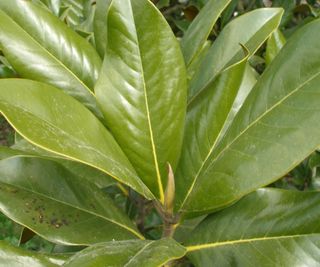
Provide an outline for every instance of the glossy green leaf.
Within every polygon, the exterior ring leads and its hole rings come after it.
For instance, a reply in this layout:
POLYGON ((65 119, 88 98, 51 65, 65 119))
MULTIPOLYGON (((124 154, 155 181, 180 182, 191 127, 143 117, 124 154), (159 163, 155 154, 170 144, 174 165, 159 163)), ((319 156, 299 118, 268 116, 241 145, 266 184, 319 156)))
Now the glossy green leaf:
POLYGON ((107 39, 108 29, 107 25, 108 21, 107 17, 112 0, 97 0, 96 3, 96 7, 94 19, 94 32, 95 42, 97 50, 102 58, 104 57, 106 47, 107 43, 107 39))
POLYGON ((167 178, 167 166, 168 162, 175 168, 180 152, 181 147, 186 106, 186 73, 183 58, 176 38, 165 20, 154 5, 149 0, 120 0, 113 2, 110 8, 108 19, 108 45, 102 70, 99 80, 95 89, 97 98, 109 128, 135 168, 139 176, 155 195, 163 201, 163 193, 167 178))
POLYGON ((247 97, 256 83, 258 78, 259 78, 259 74, 251 67, 249 63, 247 63, 242 80, 241 84, 234 101, 223 128, 221 131, 220 137, 217 141, 217 144, 220 140, 225 134, 235 117, 238 112, 242 106, 247 97))
POLYGON ((279 52, 284 45, 286 41, 285 37, 283 35, 279 29, 277 29, 269 38, 267 42, 266 52, 265 59, 268 66, 271 62, 279 52))
POLYGON ((65 167, 67 169, 72 173, 80 178, 85 179, 90 182, 101 188, 107 187, 115 184, 116 180, 112 178, 105 173, 97 169, 87 165, 61 157, 55 154, 42 150, 37 147, 32 145, 24 140, 18 142, 19 146, 14 145, 13 148, 5 147, 0 145, 0 159, 3 159, 16 156, 20 156, 39 157, 54 161, 65 167))
POLYGON ((119 181, 130 186, 137 191, 148 198, 153 198, 150 192, 137 176, 129 161, 111 135, 94 115, 87 110, 82 104, 55 88, 45 84, 28 80, 16 79, 0 79, 0 86, 1 90, 0 99, 0 110, 6 118, 23 137, 33 144, 42 148, 76 161, 78 161, 101 170, 119 181))
POLYGON ((222 133, 226 124, 230 122, 227 120, 241 84, 242 78, 246 68, 247 57, 241 61, 222 72, 219 76, 188 105, 184 139, 182 151, 176 174, 176 203, 179 208, 183 206, 188 199, 193 189, 193 185, 197 180, 200 173, 213 152, 222 133))
POLYGON ((98 108, 93 92, 93 88, 97 79, 101 65, 101 61, 97 53, 89 43, 79 36, 56 17, 48 11, 34 4, 30 1, 11 0, 9 1, 0 1, 0 45, 3 52, 8 60, 21 77, 44 82, 55 86, 65 91, 82 102, 100 118, 102 118, 102 114, 98 108))
POLYGON ((187 67, 191 63, 201 50, 209 35, 216 22, 220 16, 223 11, 232 0, 224 0, 220 1, 214 0, 209 0, 196 17, 192 22, 185 33, 181 41, 181 46, 182 50, 185 60, 187 67))
POLYGON ((189 199, 181 210, 188 212, 208 212, 229 204, 250 192, 260 187, 271 183, 287 173, 316 149, 320 144, 320 128, 317 127, 320 114, 320 96, 319 92, 320 74, 320 44, 318 40, 318 34, 320 27, 320 20, 316 20, 299 30, 287 43, 261 77, 247 98, 227 132, 208 159, 199 174, 190 191, 189 199))
POLYGON ((56 243, 74 245, 87 245, 110 240, 120 240, 133 239, 138 237, 142 238, 133 224, 126 215, 115 206, 111 200, 94 185, 78 177, 59 164, 45 159, 29 157, 17 157, 5 159, 0 161, 0 210, 11 219, 25 226, 44 238, 56 243))
POLYGON ((103 243, 92 246, 76 254, 68 260, 64 266, 67 267, 111 267, 156 267, 163 266, 168 262, 182 257, 186 254, 186 249, 172 239, 163 239, 155 241, 126 241, 103 243))
POLYGON ((231 21, 222 31, 211 47, 203 61, 198 71, 190 83, 189 94, 189 99, 191 99, 202 90, 224 69, 239 61, 242 56, 242 48, 239 44, 244 45, 249 51, 251 55, 264 43, 269 36, 279 25, 283 12, 282 8, 262 8, 247 13, 231 21))
POLYGON ((307 192, 287 191, 275 189, 262 189, 245 197, 231 207, 210 216, 200 223, 187 242, 188 256, 196 266, 217 266, 221 267, 234 265, 239 266, 281 266, 285 267, 298 266, 320 266, 320 227, 319 223, 320 215, 320 192, 307 192))
POLYGON ((54 267, 61 266, 66 260, 69 257, 65 255, 53 254, 46 254, 33 252, 25 250, 20 248, 14 247, 8 244, 3 241, 0 241, 0 266, 3 267, 54 267))

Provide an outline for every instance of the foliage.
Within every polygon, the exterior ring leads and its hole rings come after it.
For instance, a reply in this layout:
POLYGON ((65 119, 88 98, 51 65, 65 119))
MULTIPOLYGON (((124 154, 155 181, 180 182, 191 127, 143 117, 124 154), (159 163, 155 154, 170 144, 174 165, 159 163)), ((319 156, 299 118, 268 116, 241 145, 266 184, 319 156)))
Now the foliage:
MULTIPOLYGON (((162 14, 149 0, 124 0, 73 1, 7 0, 0 2, 0 46, 1 50, 0 111, 16 132, 13 146, 0 148, 0 211, 21 226, 17 241, 10 241, 19 248, 0 242, 0 261, 16 266, 27 264, 34 266, 191 266, 234 266, 267 266, 274 263, 279 266, 318 265, 320 261, 319 192, 287 191, 289 185, 302 190, 318 188, 320 129, 317 125, 319 114, 319 79, 320 61, 318 35, 320 24, 315 6, 307 5, 314 19, 301 18, 295 25, 289 25, 293 19, 286 20, 293 8, 261 8, 260 1, 235 5, 233 0, 192 2, 200 11, 192 21, 172 30, 162 14), (44 253, 31 252, 28 244, 35 238, 42 238, 52 243, 45 243, 44 253), (306 24, 292 35, 289 30, 306 24), (235 16, 235 11, 244 14, 235 16), (286 174, 285 180, 278 180, 286 174)), ((157 5, 170 22, 179 25, 176 18, 167 18, 179 10, 169 1, 157 1, 157 5)), ((283 6, 285 2, 275 1, 274 5, 283 6)), ((37 241, 39 251, 43 241, 37 241)))

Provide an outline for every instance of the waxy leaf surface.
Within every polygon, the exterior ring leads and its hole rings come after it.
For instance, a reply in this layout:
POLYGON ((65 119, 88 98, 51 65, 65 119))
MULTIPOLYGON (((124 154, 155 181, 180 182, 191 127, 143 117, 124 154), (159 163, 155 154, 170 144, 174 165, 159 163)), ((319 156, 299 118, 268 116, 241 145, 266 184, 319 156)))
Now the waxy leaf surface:
POLYGON ((122 240, 139 238, 143 237, 138 232, 133 224, 126 215, 115 206, 111 200, 94 185, 76 176, 59 164, 45 159, 15 156, 11 158, 5 159, 0 161, 0 210, 11 219, 25 226, 34 232, 55 243, 74 245, 87 245, 110 240, 122 240))
POLYGON ((320 44, 318 40, 318 34, 320 27, 320 20, 316 20, 302 28, 290 39, 260 78, 245 101, 237 115, 226 133, 207 160, 193 185, 188 198, 181 210, 186 212, 201 213, 215 210, 229 204, 260 187, 271 183, 287 173, 316 149, 320 144, 320 128, 317 127, 320 114, 320 44))
POLYGON ((130 186, 137 191, 148 198, 153 198, 150 192, 137 176, 130 163, 114 139, 98 119, 81 104, 76 100, 57 89, 48 85, 28 80, 16 79, 0 79, 0 86, 1 90, 0 99, 0 110, 7 119, 22 136, 30 142, 37 146, 68 158, 72 160, 78 161, 98 169, 106 173, 121 182, 130 186))
POLYGON ((217 266, 226 267, 233 266, 236 262, 236 266, 281 266, 285 267, 298 266, 318 266, 320 262, 320 227, 319 223, 320 215, 319 207, 320 201, 320 192, 300 192, 275 189, 261 189, 243 198, 231 207, 208 217, 197 226, 187 242, 188 256, 196 266, 217 266))
POLYGON ((249 51, 251 55, 266 41, 269 36, 279 25, 283 12, 283 10, 279 8, 262 8, 247 13, 231 21, 222 31, 214 42, 193 78, 190 83, 188 99, 190 100, 202 90, 224 69, 239 61, 243 57, 243 53, 241 45, 244 45, 249 51))
POLYGON ((64 266, 67 267, 111 267, 156 267, 163 266, 168 262, 175 259, 178 259, 184 256, 186 252, 185 248, 172 239, 163 239, 155 241, 143 240, 137 241, 124 241, 103 243, 92 246, 78 253, 69 259, 64 266))
POLYGON ((93 93, 93 89, 98 76, 101 65, 101 60, 99 56, 92 46, 51 13, 45 9, 32 3, 31 1, 11 0, 0 1, 0 45, 4 55, 21 77, 44 82, 52 85, 63 90, 83 103, 97 115, 101 119, 102 115, 98 107, 93 93))
POLYGON ((32 252, 19 248, 12 246, 8 244, 4 241, 0 241, 0 266, 3 267, 27 267, 25 266, 32 267, 56 267, 60 266, 65 262, 68 257, 67 255, 51 254, 52 255, 32 252))
POLYGON ((108 16, 108 43, 103 66, 95 91, 108 127, 136 170, 139 176, 155 195, 163 202, 164 192, 167 177, 167 165, 168 161, 175 169, 180 152, 186 108, 186 71, 179 44, 165 19, 153 4, 147 0, 121 0, 112 2, 108 16))

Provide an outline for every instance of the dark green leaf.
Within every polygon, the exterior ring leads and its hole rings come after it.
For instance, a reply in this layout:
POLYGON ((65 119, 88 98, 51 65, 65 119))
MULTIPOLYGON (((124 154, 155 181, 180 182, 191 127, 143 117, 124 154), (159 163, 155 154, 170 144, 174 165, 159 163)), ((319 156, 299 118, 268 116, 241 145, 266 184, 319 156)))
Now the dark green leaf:
POLYGON ((287 43, 270 66, 263 74, 247 98, 241 109, 238 113, 229 129, 207 160, 189 192, 189 199, 181 210, 192 212, 208 212, 229 204, 250 192, 260 187, 271 183, 284 175, 315 150, 320 144, 320 128, 317 127, 320 114, 320 96, 319 92, 320 74, 320 44, 318 40, 318 34, 320 27, 320 20, 316 20, 299 30, 287 43))
POLYGON ((199 53, 206 41, 214 25, 220 16, 223 11, 232 0, 222 0, 218 1, 214 0, 209 0, 206 4, 201 10, 200 12, 192 22, 185 33, 181 41, 181 46, 182 50, 185 60, 187 66, 191 65, 190 64, 199 53))
POLYGON ((276 189, 262 189, 247 196, 231 207, 210 216, 201 223, 197 227, 187 242, 188 256, 196 266, 217 266, 221 267, 234 265, 239 266, 281 266, 285 267, 298 266, 320 266, 320 227, 319 223, 320 215, 320 192, 310 192, 306 193, 280 190, 276 189))
POLYGON ((48 160, 30 157, 17 157, 5 159, 0 161, 0 210, 10 218, 15 221, 27 227, 44 238, 56 243, 74 245, 85 245, 97 243, 103 241, 133 239, 138 237, 142 238, 133 224, 124 213, 119 210, 106 195, 99 190, 99 188, 73 174, 59 164, 48 160))
POLYGON ((283 12, 283 10, 279 8, 262 8, 247 13, 233 20, 225 27, 211 47, 190 84, 189 99, 192 99, 196 94, 202 90, 224 69, 237 62, 242 58, 243 54, 242 48, 240 44, 244 45, 249 51, 251 55, 264 43, 269 36, 279 25, 283 12))

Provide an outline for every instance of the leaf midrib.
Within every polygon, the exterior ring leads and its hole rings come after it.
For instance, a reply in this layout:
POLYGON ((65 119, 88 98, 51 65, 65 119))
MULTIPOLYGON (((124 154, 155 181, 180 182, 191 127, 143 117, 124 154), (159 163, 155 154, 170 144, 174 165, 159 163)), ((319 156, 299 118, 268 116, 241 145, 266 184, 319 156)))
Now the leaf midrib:
MULTIPOLYGON (((225 146, 225 148, 220 151, 207 167, 206 171, 207 170, 217 161, 224 152, 228 150, 230 146, 231 146, 246 132, 252 127, 256 124, 265 116, 271 112, 276 108, 279 106, 290 97, 296 93, 307 84, 311 81, 319 76, 320 72, 320 71, 318 72, 317 72, 296 88, 292 90, 292 91, 279 101, 275 103, 275 104, 260 115, 235 137, 230 143, 225 146)), ((191 188, 187 191, 191 194, 196 183, 196 179, 192 184, 191 188)), ((198 212, 204 211, 210 209, 208 206, 207 208, 199 210, 195 210, 198 212)), ((183 206, 181 204, 180 210, 183 210, 183 206)), ((184 202, 186 202, 187 198, 187 196, 185 200, 184 202)))
POLYGON ((137 27, 134 15, 132 5, 130 0, 130 6, 132 13, 132 18, 135 24, 135 32, 137 43, 137 48, 139 55, 139 63, 141 70, 141 75, 143 83, 143 87, 145 98, 145 104, 148 122, 150 137, 151 144, 154 161, 155 168, 157 177, 157 180, 159 192, 160 202, 164 204, 164 192, 158 162, 156 148, 154 138, 149 107, 148 95, 147 90, 146 81, 144 73, 144 68, 141 55, 140 43, 139 36, 137 32, 137 27))
POLYGON ((260 237, 254 238, 242 239, 231 241, 227 241, 211 243, 199 244, 198 245, 186 246, 187 252, 192 252, 200 250, 214 248, 224 246, 242 244, 253 242, 265 241, 276 240, 282 240, 294 238, 304 237, 308 237, 312 236, 319 235, 318 233, 311 233, 309 234, 300 234, 292 235, 280 236, 260 237))

